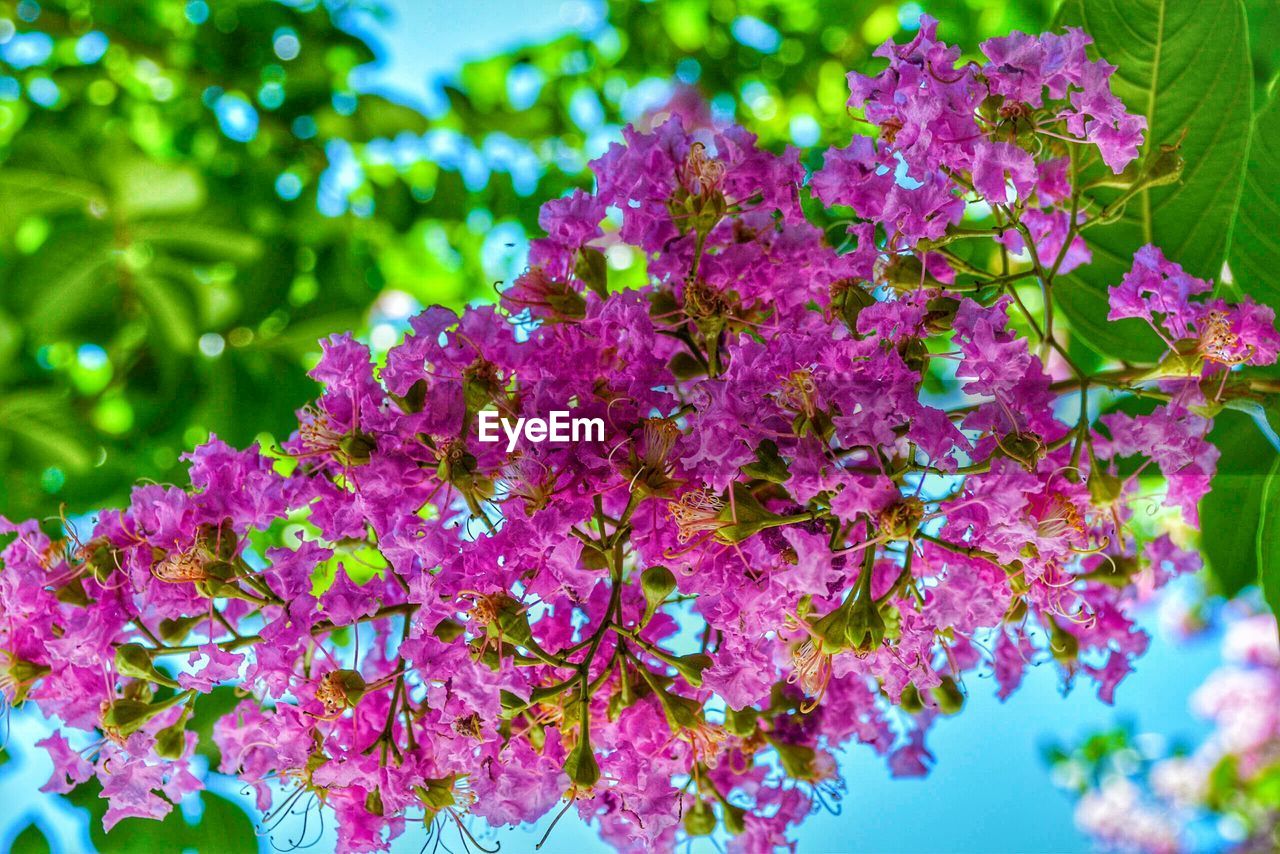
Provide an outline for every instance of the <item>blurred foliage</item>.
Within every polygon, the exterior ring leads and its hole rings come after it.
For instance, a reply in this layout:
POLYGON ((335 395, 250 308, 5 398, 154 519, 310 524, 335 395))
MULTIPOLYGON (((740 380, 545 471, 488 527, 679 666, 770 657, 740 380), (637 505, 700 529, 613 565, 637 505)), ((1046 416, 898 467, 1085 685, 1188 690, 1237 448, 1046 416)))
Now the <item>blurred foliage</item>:
MULTIPOLYGON (((334 19, 357 11, 352 3, 280 3, 267 0, 115 0, 0 3, 0 468, 0 513, 17 518, 54 515, 62 502, 79 511, 117 500, 138 476, 162 481, 179 478, 178 454, 212 432, 237 445, 247 445, 259 431, 288 431, 295 409, 314 394, 303 359, 327 333, 360 327, 391 272, 396 287, 423 298, 439 293, 423 276, 404 275, 406 248, 423 242, 412 230, 416 203, 404 181, 380 186, 353 200, 345 198, 334 148, 428 126, 420 113, 351 88, 351 71, 375 57, 368 45, 334 25, 334 19)), ((456 284, 442 295, 455 303, 465 297, 456 284)), ((457 222, 466 216, 461 202, 448 216, 457 222)), ((427 179, 439 171, 424 163, 427 179)))
POLYGON ((600 34, 566 36, 551 43, 464 65, 456 85, 447 87, 451 119, 471 137, 494 131, 541 143, 551 140, 568 149, 582 149, 594 124, 616 127, 640 117, 636 108, 672 79, 697 87, 714 105, 717 115, 742 121, 766 143, 844 144, 853 133, 845 107, 848 96, 845 74, 851 70, 866 71, 883 63, 871 54, 885 39, 911 40, 922 10, 941 21, 941 37, 974 50, 981 40, 1017 29, 1039 31, 1050 19, 1055 0, 932 0, 924 3, 875 0, 695 0, 662 2, 609 1, 607 27, 600 34), (546 81, 531 104, 510 83, 513 72, 546 81))
MULTIPOLYGON (((101 825, 109 802, 100 796, 100 784, 94 778, 64 797, 71 803, 89 813, 89 837, 97 851, 115 854, 147 854, 159 851, 165 852, 192 851, 201 854, 252 854, 260 850, 259 839, 252 820, 242 807, 221 795, 206 790, 193 797, 199 803, 199 816, 190 822, 181 809, 175 809, 160 821, 141 818, 128 818, 121 821, 107 834, 101 825)), ((18 842, 13 850, 23 851, 18 842)))

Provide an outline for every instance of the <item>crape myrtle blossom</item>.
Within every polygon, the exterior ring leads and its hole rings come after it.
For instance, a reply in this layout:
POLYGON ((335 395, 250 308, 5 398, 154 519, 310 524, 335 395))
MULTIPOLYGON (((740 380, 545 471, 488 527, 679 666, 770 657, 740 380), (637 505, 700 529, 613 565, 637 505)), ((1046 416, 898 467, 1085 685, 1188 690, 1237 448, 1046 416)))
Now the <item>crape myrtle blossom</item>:
POLYGON ((1275 618, 1265 613, 1240 613, 1242 601, 1223 609, 1229 618, 1221 644, 1223 664, 1191 695, 1192 712, 1213 724, 1211 733, 1192 750, 1171 751, 1143 746, 1163 744, 1165 739, 1132 739, 1124 732, 1096 734, 1087 744, 1056 756, 1056 776, 1079 795, 1075 822, 1104 848, 1158 854, 1192 849, 1273 852, 1280 843, 1280 806, 1274 790, 1280 775, 1280 653, 1275 618))
POLYGON ((1268 309, 1203 303, 1179 267, 1145 248, 1113 298, 1116 309, 1155 319, 1173 343, 1195 337, 1177 372, 1147 366, 1084 375, 1017 293, 1090 260, 1073 174, 1085 148, 1120 169, 1141 140, 1141 124, 1106 89, 1111 68, 1083 59, 1083 35, 1014 36, 986 44, 987 66, 963 65, 927 20, 915 42, 881 48, 890 68, 851 86, 877 137, 856 137, 808 175, 797 151, 765 152, 742 127, 688 133, 677 117, 645 133, 631 129, 593 165, 597 187, 546 204, 525 273, 503 290, 498 306, 425 310, 380 366, 350 334, 326 338, 312 375, 322 388, 282 447, 232 448, 214 437, 188 454, 192 486, 139 485, 126 508, 101 512, 89 532, 1 521, 0 642, 5 697, 59 717, 65 729, 44 743, 56 765, 50 788, 62 792, 96 775, 111 803, 107 825, 126 815, 157 817, 200 783, 188 767, 203 699, 218 686, 237 686, 244 699, 212 727, 224 772, 241 777, 271 817, 305 803, 334 813, 343 851, 385 850, 410 822, 514 824, 573 808, 618 849, 668 850, 685 838, 716 833, 735 851, 774 851, 797 821, 841 795, 835 752, 854 741, 871 746, 898 776, 923 775, 935 760, 925 735, 986 674, 1007 698, 1035 663, 1094 682, 1107 702, 1148 641, 1128 615, 1134 599, 1199 562, 1134 508, 1160 479, 1169 517, 1193 518, 1217 459, 1205 438, 1215 407, 1244 390, 1229 369, 1276 358, 1268 309), (480 443, 478 413, 530 419, 563 409, 606 425, 600 442, 480 443), (1092 388, 1123 394, 1158 384, 1158 399, 1139 413, 1089 418, 1092 388), (604 248, 633 246, 647 262, 644 288, 611 290, 604 248), (964 239, 1005 257, 1005 270, 987 272, 956 248, 964 239), (951 384, 945 404, 925 383, 951 384))

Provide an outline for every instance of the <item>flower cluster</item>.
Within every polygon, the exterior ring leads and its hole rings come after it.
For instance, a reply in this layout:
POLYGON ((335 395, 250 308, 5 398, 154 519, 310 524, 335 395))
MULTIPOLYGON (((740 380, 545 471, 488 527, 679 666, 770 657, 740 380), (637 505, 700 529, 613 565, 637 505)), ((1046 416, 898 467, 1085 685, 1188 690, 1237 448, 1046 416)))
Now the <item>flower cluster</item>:
POLYGON ((1214 725, 1211 734, 1191 752, 1168 752, 1162 739, 1132 739, 1124 732, 1096 735, 1082 750, 1059 756, 1056 771, 1061 781, 1081 795, 1076 810, 1076 823, 1102 846, 1111 849, 1165 854, 1196 848, 1243 851, 1274 851, 1280 843, 1280 692, 1280 649, 1275 618, 1268 614, 1253 614, 1231 620, 1222 643, 1223 664, 1191 696, 1191 710, 1214 725), (1142 749, 1152 744, 1161 746, 1154 752, 1142 749))
POLYGON ((988 65, 961 64, 927 18, 913 43, 881 48, 890 66, 876 78, 853 76, 853 100, 879 132, 825 154, 823 167, 809 175, 797 151, 765 152, 743 128, 688 133, 677 119, 625 137, 594 164, 597 188, 546 203, 527 271, 502 292, 499 306, 425 310, 381 365, 349 334, 329 337, 311 376, 324 388, 283 447, 236 450, 213 437, 188 455, 192 486, 139 485, 125 509, 99 512, 90 533, 0 520, 10 540, 0 557, 0 640, 6 697, 60 718, 66 728, 47 741, 58 792, 97 776, 117 818, 160 815, 200 783, 189 768, 202 696, 235 685, 244 699, 213 728, 223 767, 255 789, 260 809, 282 811, 303 797, 336 814, 343 850, 382 850, 412 821, 520 823, 572 806, 619 849, 668 849, 683 837, 723 833, 735 851, 773 851, 796 822, 841 791, 834 752, 851 740, 871 746, 898 775, 924 774, 932 760, 924 735, 936 718, 960 711, 973 676, 992 674, 1003 698, 1037 662, 1095 680, 1107 701, 1148 641, 1127 614, 1135 595, 1199 564, 1157 522, 1180 515, 1192 522, 1217 458, 1204 436, 1235 364, 1274 360, 1277 340, 1267 308, 1194 307, 1180 271, 1149 248, 1122 285, 1116 311, 1159 313, 1174 339, 1196 338, 1176 376, 1125 368, 1086 375, 1020 294, 1090 260, 1075 173, 1093 155, 1118 171, 1135 156, 1143 125, 1106 88, 1110 67, 1086 60, 1081 32, 988 41, 988 65), (516 419, 563 410, 604 423, 602 441, 506 445, 478 441, 478 412, 516 419), (629 291, 610 288, 608 255, 621 246, 643 255, 649 284, 629 291), (1092 389, 1119 395, 1159 382, 1145 409, 1097 418, 1092 389), (1134 503, 1162 497, 1169 510, 1135 522, 1134 503))

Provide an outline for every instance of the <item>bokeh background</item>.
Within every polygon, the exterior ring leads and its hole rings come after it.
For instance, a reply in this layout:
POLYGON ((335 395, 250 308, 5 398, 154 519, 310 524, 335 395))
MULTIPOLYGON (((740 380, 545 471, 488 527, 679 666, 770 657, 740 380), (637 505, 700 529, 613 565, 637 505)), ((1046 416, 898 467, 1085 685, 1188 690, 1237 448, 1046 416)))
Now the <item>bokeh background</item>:
MULTIPOLYGON (((0 15, 0 515, 52 520, 120 503, 134 479, 183 482, 180 454, 213 433, 236 445, 280 439, 316 387, 305 375, 323 335, 354 328, 381 354, 398 341, 410 316, 426 304, 485 301, 521 270, 540 201, 588 183, 586 167, 629 123, 650 123, 674 103, 714 121, 741 120, 770 146, 844 144, 853 130, 845 112, 847 70, 874 68, 873 49, 886 38, 909 40, 923 11, 941 19, 944 39, 973 49, 985 37, 1048 26, 1052 0, 656 0, 308 0, 2 0, 0 15)), ((843 755, 846 792, 838 814, 815 815, 800 831, 800 851, 1076 851, 1088 846, 1071 824, 1071 800, 1055 788, 1041 754, 1046 744, 1127 719, 1140 729, 1196 737, 1204 727, 1186 712, 1186 697, 1217 662, 1213 633, 1192 645, 1173 643, 1192 608, 1239 585, 1190 578, 1143 612, 1156 641, 1109 709, 1086 690, 1066 694, 1049 667, 1032 673, 1025 688, 1003 705, 987 685, 970 686, 969 713, 939 725, 929 742, 938 764, 925 780, 895 781, 867 747, 843 755)), ((51 724, 28 710, 7 717, 0 736, 0 849, 69 851, 286 850, 305 835, 291 822, 258 836, 248 802, 232 780, 211 775, 210 790, 162 823, 128 820, 104 837, 97 794, 85 788, 70 798, 40 794, 50 763, 32 745, 51 724)), ((1271 0, 1249 0, 1256 86, 1266 85, 1280 61, 1280 7, 1271 0)), ((554 832, 551 851, 603 850, 590 829, 570 816, 554 832)), ((510 851, 530 851, 544 828, 476 828, 481 839, 510 851)), ((612 282, 640 276, 640 260, 611 253, 612 282)), ((401 840, 396 850, 418 851, 422 833, 401 840)), ((333 847, 326 832, 314 850, 333 847)))

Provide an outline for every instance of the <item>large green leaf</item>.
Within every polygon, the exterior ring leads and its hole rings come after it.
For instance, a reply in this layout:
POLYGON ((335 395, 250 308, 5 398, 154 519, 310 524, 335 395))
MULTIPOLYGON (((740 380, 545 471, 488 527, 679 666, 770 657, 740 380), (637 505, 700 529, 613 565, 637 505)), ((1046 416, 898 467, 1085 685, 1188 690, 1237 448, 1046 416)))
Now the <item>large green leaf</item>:
POLYGON ((1200 509, 1203 551, 1220 592, 1232 597, 1246 586, 1256 583, 1259 576, 1257 546, 1262 517, 1263 500, 1269 473, 1277 455, 1251 417, 1243 413, 1227 410, 1218 415, 1209 439, 1221 452, 1211 492, 1201 500, 1200 509))
POLYGON ((161 820, 134 818, 123 819, 108 833, 103 831, 102 822, 108 802, 100 797, 101 787, 94 779, 66 795, 68 801, 89 811, 89 837, 97 851, 115 854, 149 854, 155 852, 197 851, 201 854, 249 854, 258 850, 258 841, 251 818, 239 805, 208 790, 197 795, 203 808, 199 821, 193 825, 187 822, 181 810, 176 808, 161 820))
POLYGON ((209 260, 226 260, 238 264, 248 264, 257 260, 262 253, 262 242, 254 236, 211 223, 194 220, 174 220, 173 219, 133 223, 129 234, 135 241, 145 241, 159 247, 209 260))
POLYGON ((1254 119, 1251 145, 1238 215, 1229 253, 1229 264, 1235 284, 1244 293, 1275 308, 1280 308, 1280 100, 1273 95, 1254 119))
POLYGON ((1273 613, 1280 616, 1280 459, 1276 460, 1265 482, 1261 504, 1260 522, 1257 533, 1256 552, 1260 583, 1267 603, 1273 613))
MULTIPOLYGON (((1159 340, 1139 321, 1107 322, 1107 287, 1117 284, 1130 266, 1133 252, 1143 244, 1154 243, 1195 277, 1219 278, 1238 202, 1249 142, 1252 84, 1245 11, 1240 0, 1066 0, 1056 23, 1082 27, 1094 38, 1096 54, 1118 68, 1112 79, 1114 89, 1132 111, 1143 114, 1149 121, 1144 156, 1151 157, 1161 144, 1175 144, 1182 138, 1181 152, 1186 164, 1180 183, 1141 191, 1127 204, 1119 222, 1089 231, 1094 260, 1058 286, 1054 292, 1073 327, 1086 342, 1104 354, 1135 361, 1150 361, 1160 354, 1159 340)), ((1117 196, 1118 189, 1089 192, 1094 213, 1117 196)))

